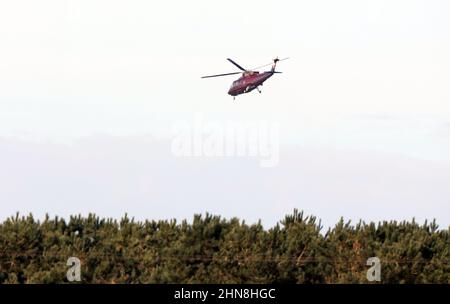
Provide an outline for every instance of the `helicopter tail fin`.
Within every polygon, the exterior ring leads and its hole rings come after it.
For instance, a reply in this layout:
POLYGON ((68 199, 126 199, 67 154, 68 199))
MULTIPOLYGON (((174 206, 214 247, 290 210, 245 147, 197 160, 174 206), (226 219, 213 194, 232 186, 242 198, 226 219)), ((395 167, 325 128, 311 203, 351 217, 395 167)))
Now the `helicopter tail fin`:
POLYGON ((273 60, 273 63, 271 71, 274 72, 276 67, 277 63, 279 60, 280 59, 276 58, 273 60))

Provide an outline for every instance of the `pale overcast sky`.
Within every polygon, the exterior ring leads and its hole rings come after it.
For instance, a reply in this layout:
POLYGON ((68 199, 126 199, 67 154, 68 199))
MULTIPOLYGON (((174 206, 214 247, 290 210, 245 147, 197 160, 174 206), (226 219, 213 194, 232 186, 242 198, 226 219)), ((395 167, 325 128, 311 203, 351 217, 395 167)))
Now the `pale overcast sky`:
POLYGON ((351 220, 416 219, 435 218, 444 228, 450 224, 450 3, 444 0, 334 1, 113 1, 18 0, 2 2, 0 8, 0 217, 4 218, 16 212, 67 216, 74 213, 96 212, 100 215, 118 217, 126 212, 138 218, 191 218, 193 213, 210 212, 254 221, 260 218, 270 226, 294 208, 303 209, 331 224, 341 216, 351 220), (250 157, 230 158, 174 157, 170 151, 173 126, 181 121, 192 122, 199 112, 205 121, 242 123, 258 121, 280 124, 278 167, 262 168, 250 157), (237 70, 226 60, 229 56, 248 69, 266 63, 276 56, 292 58, 279 64, 281 73, 268 80, 259 95, 256 91, 234 99, 226 94, 235 76, 201 80, 202 75, 231 72, 237 70))

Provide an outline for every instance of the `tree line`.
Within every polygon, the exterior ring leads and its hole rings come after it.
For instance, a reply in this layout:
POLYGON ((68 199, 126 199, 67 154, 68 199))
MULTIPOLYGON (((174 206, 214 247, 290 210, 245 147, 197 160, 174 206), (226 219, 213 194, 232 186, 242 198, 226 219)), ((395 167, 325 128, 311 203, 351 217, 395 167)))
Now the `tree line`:
POLYGON ((295 210, 275 226, 266 230, 261 223, 249 224, 237 218, 227 219, 209 214, 196 216, 190 221, 163 220, 155 221, 136 221, 126 216, 119 220, 100 218, 93 214, 86 217, 72 216, 67 220, 48 216, 42 221, 34 219, 32 215, 11 217, 0 223, 0 283, 67 283, 68 259, 75 256, 81 263, 81 278, 83 283, 370 283, 367 278, 367 260, 372 257, 380 258, 381 283, 450 283, 450 228, 440 230, 435 221, 420 224, 414 221, 369 223, 361 222, 353 224, 342 219, 333 227, 325 231, 316 217, 295 210))

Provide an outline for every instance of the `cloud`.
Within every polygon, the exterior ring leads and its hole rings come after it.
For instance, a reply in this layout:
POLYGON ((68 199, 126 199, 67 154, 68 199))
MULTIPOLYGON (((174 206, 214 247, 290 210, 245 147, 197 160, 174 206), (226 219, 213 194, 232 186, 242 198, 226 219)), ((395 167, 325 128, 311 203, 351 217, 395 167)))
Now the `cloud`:
POLYGON ((141 137, 105 137, 84 138, 71 145, 54 144, 49 142, 34 143, 0 138, 0 214, 2 218, 12 215, 17 211, 24 213, 31 212, 41 218, 45 214, 67 216, 73 214, 94 212, 102 216, 119 217, 126 213, 139 219, 191 218, 194 213, 210 212, 228 217, 237 216, 251 222, 261 219, 265 225, 271 226, 294 208, 302 209, 322 219, 325 225, 333 225, 341 216, 354 220, 410 219, 414 216, 419 220, 436 218, 442 227, 450 225, 450 165, 389 154, 367 151, 298 148, 281 146, 279 166, 272 168, 261 168, 258 160, 250 157, 216 158, 195 157, 177 158, 170 153, 170 141, 141 137))

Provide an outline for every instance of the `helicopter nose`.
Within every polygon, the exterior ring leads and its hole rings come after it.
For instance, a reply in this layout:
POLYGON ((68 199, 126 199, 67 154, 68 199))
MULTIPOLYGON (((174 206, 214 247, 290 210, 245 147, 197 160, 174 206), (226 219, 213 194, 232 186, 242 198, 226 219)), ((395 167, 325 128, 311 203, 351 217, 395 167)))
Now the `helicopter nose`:
POLYGON ((228 94, 232 96, 236 96, 237 94, 235 89, 233 86, 229 89, 228 94))

